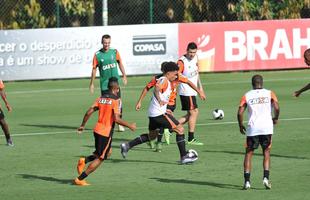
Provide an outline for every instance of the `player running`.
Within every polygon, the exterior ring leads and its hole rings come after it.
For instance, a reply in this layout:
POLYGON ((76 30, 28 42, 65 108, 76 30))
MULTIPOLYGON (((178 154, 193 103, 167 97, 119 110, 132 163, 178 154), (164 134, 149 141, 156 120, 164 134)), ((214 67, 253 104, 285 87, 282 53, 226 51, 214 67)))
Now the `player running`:
POLYGON ((177 78, 178 66, 173 62, 168 62, 164 67, 163 72, 163 76, 158 79, 156 83, 152 98, 150 103, 148 111, 149 121, 149 133, 143 134, 136 138, 128 142, 120 144, 121 149, 121 153, 124 158, 126 158, 128 151, 135 146, 136 146, 154 139, 158 136, 158 129, 162 128, 166 128, 171 129, 176 133, 176 140, 180 155, 180 163, 184 164, 193 162, 199 158, 195 157, 191 157, 186 150, 184 136, 184 129, 182 125, 175 119, 171 113, 167 113, 167 105, 169 101, 170 96, 173 89, 171 83, 173 81, 177 78))
MULTIPOLYGON (((190 81, 185 77, 181 74, 179 73, 178 72, 177 77, 174 81, 171 82, 172 90, 167 107, 167 113, 173 113, 176 107, 176 103, 177 89, 178 85, 181 83, 187 84, 192 88, 199 94, 201 99, 204 100, 206 99, 205 95, 190 81)), ((136 105, 136 111, 140 110, 142 101, 146 95, 148 91, 156 85, 158 79, 162 77, 163 75, 164 74, 160 74, 158 75, 153 77, 151 80, 145 87, 142 91, 139 99, 136 105)), ((168 129, 165 129, 161 128, 158 135, 156 144, 156 148, 155 151, 160 152, 161 152, 162 148, 162 139, 163 135, 165 136, 165 140, 167 144, 170 144, 170 133, 168 129)), ((164 62, 161 66, 161 71, 163 71, 163 69, 167 63, 168 62, 164 62)), ((181 123, 179 119, 180 124, 184 124, 185 120, 184 119, 181 123)), ((150 140, 151 145, 151 149, 154 144, 150 140)))
POLYGON ((97 169, 101 164, 109 155, 111 148, 112 139, 113 135, 113 131, 115 123, 117 123, 127 127, 133 131, 136 129, 135 123, 131 124, 125 121, 120 118, 120 110, 119 106, 120 102, 118 95, 119 90, 119 86, 117 78, 111 77, 108 83, 108 90, 104 91, 103 92, 101 97, 97 99, 94 103, 88 110, 84 116, 82 123, 78 129, 78 133, 82 133, 84 129, 86 123, 90 117, 95 111, 99 111, 98 116, 98 120, 94 128, 95 150, 93 154, 89 156, 80 158, 78 162, 77 169, 79 176, 74 180, 74 184, 78 185, 83 186, 89 185, 84 179, 91 173, 97 169), (88 163, 90 163, 85 171, 83 171, 85 166, 88 163))
POLYGON ((271 184, 269 179, 270 163, 270 154, 272 141, 273 127, 274 124, 277 124, 279 117, 280 110, 277 98, 274 92, 263 88, 263 77, 260 75, 256 75, 252 77, 252 85, 253 89, 246 93, 242 98, 239 107, 237 116, 239 125, 239 129, 242 134, 246 134, 246 151, 244 159, 244 189, 250 189, 251 160, 255 149, 257 149, 260 144, 262 146, 264 159, 263 162, 263 167, 264 171, 263 176, 263 183, 266 189, 271 189, 271 184), (243 114, 246 108, 248 108, 248 126, 246 129, 243 124, 243 114), (273 116, 271 115, 273 110, 273 116))

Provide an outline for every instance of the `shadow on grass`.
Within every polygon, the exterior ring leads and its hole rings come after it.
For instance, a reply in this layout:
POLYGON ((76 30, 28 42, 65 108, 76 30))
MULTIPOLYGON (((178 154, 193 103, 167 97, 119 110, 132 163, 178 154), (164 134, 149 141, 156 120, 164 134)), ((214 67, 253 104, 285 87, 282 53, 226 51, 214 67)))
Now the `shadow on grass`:
POLYGON ((160 182, 167 183, 173 183, 188 184, 199 185, 215 187, 219 188, 232 189, 239 190, 243 190, 242 186, 238 185, 229 184, 221 183, 212 182, 206 181, 197 181, 185 179, 177 179, 159 178, 149 178, 155 180, 156 180, 160 182))
MULTIPOLYGON (((73 126, 61 125, 45 124, 20 124, 18 125, 30 127, 46 128, 53 128, 66 129, 73 130, 73 131, 77 130, 78 126, 73 126)), ((92 130, 87 128, 86 127, 85 131, 90 130, 92 130)))
MULTIPOLYGON (((309 159, 308 157, 300 156, 293 156, 283 155, 275 154, 271 153, 271 157, 285 158, 292 159, 297 159, 306 160, 304 159, 308 160, 309 159)), ((237 155, 243 155, 246 153, 242 152, 226 151, 222 151, 210 150, 206 150, 202 152, 218 153, 232 154, 237 155)), ((255 153, 254 152, 254 156, 263 156, 262 153, 257 153, 259 152, 255 153)))
POLYGON ((127 163, 147 163, 162 164, 172 165, 176 165, 179 163, 175 162, 177 161, 173 162, 158 161, 154 160, 140 160, 124 159, 116 159, 112 158, 107 160, 104 162, 117 163, 124 163, 122 162, 127 163))
POLYGON ((72 185, 72 181, 74 180, 70 179, 60 179, 53 177, 43 176, 27 174, 18 174, 16 175, 20 176, 25 179, 34 180, 42 180, 51 182, 55 182, 61 184, 65 184, 72 185))

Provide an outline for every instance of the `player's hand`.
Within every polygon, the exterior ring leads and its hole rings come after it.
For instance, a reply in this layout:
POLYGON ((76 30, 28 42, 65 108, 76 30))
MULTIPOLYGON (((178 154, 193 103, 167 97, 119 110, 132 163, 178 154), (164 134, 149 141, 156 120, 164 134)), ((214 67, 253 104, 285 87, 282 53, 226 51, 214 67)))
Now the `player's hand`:
POLYGON ((8 104, 6 104, 6 105, 8 112, 11 112, 12 111, 12 107, 8 104))
POLYGON ((138 102, 136 105, 135 109, 137 110, 135 111, 139 111, 141 107, 141 102, 138 102))
POLYGON ((240 133, 244 135, 245 133, 246 135, 246 128, 242 125, 240 126, 239 127, 240 133))
POLYGON ((91 84, 89 87, 90 93, 93 94, 94 92, 94 84, 91 84))
POLYGON ((206 100, 206 96, 203 90, 200 90, 199 95, 201 99, 202 100, 206 100))
POLYGON ((273 120, 273 124, 276 125, 278 123, 278 119, 274 118, 271 120, 273 120))
POLYGON ((159 102, 160 106, 163 106, 167 104, 167 102, 160 100, 159 102))
POLYGON ((136 129, 136 123, 132 123, 129 128, 130 128, 131 131, 135 131, 136 129))
POLYGON ((123 76, 123 84, 126 85, 127 85, 127 77, 125 76, 123 76))
POLYGON ((80 126, 77 130, 78 135, 79 134, 83 134, 82 133, 85 127, 84 126, 80 126))
POLYGON ((296 97, 300 97, 299 96, 301 93, 297 91, 295 91, 292 95, 296 97))

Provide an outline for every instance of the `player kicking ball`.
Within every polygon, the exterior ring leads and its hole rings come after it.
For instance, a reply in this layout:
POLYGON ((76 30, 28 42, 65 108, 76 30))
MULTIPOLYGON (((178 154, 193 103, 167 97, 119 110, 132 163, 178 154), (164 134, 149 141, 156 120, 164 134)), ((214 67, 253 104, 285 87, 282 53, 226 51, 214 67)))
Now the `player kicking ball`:
POLYGON ((88 175, 96 170, 109 155, 110 154, 113 132, 114 127, 116 123, 127 127, 133 131, 137 128, 135 123, 131 124, 124 120, 120 119, 120 100, 118 96, 119 86, 117 78, 111 77, 108 83, 108 90, 104 91, 101 97, 96 99, 94 103, 88 110, 84 116, 82 123, 78 129, 78 133, 82 133, 84 129, 86 123, 90 117, 95 111, 99 111, 98 116, 98 120, 94 128, 95 149, 94 154, 86 157, 81 157, 78 162, 77 169, 79 176, 73 180, 75 185, 84 186, 90 185, 84 180, 88 175), (85 166, 88 162, 89 164, 85 171, 83 171, 85 166))
POLYGON ((178 71, 178 67, 176 63, 172 62, 168 62, 163 68, 163 76, 158 78, 154 90, 149 107, 148 111, 149 121, 149 133, 143 134, 136 138, 128 142, 120 144, 121 152, 123 158, 126 158, 128 151, 135 146, 136 146, 154 139, 158 136, 159 128, 165 128, 173 130, 176 134, 176 140, 180 155, 180 163, 183 164, 191 163, 197 160, 199 158, 196 156, 191 154, 186 151, 184 135, 184 129, 182 125, 171 114, 167 113, 167 106, 172 90, 171 82, 177 78, 178 71))

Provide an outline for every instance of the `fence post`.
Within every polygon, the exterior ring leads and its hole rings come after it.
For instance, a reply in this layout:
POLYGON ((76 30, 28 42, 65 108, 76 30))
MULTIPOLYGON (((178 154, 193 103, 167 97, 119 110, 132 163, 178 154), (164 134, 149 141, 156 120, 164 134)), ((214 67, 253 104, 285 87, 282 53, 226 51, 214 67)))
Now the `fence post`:
POLYGON ((108 24, 108 0, 102 0, 102 18, 103 26, 107 26, 108 24))
POLYGON ((56 4, 56 27, 59 28, 60 26, 60 7, 59 0, 55 0, 56 4))
POLYGON ((150 24, 153 24, 153 0, 149 0, 149 12, 150 24))

